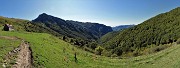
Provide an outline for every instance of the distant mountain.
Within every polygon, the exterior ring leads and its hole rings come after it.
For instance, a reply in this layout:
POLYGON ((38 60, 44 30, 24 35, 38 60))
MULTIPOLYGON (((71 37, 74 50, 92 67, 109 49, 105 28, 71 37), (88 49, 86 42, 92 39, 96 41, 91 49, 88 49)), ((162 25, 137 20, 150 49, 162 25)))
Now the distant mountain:
POLYGON ((73 38, 80 38, 85 40, 86 39, 93 39, 95 40, 99 38, 105 34, 109 32, 113 31, 111 27, 101 24, 95 23, 86 22, 86 23, 76 21, 68 20, 64 20, 60 18, 49 15, 45 13, 41 14, 35 19, 31 21, 34 23, 40 24, 42 25, 49 28, 54 31, 64 36, 65 36, 73 38))
POLYGON ((148 50, 148 48, 153 47, 157 47, 156 48, 154 48, 154 51, 159 51, 167 47, 163 44, 167 44, 175 42, 180 38, 180 7, 177 8, 172 10, 168 12, 160 14, 147 20, 142 23, 131 28, 130 28, 123 30, 117 35, 110 40, 106 42, 106 43, 102 45, 109 51, 111 51, 112 54, 116 54, 120 56, 124 54, 140 55, 144 53, 144 52, 153 51, 153 50, 148 50), (160 46, 158 47, 156 46, 160 46))
POLYGON ((122 25, 118 26, 112 27, 113 31, 117 31, 121 30, 135 26, 136 25, 122 25))

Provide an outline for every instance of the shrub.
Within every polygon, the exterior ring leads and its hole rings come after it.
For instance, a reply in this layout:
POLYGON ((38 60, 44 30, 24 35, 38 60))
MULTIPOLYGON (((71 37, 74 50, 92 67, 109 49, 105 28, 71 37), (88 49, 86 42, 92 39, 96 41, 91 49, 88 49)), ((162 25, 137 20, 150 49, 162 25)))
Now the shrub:
POLYGON ((134 58, 135 57, 139 56, 139 52, 135 51, 133 53, 134 58))
POLYGON ((152 51, 153 52, 158 52, 165 49, 169 47, 169 45, 165 44, 167 45, 161 45, 153 48, 152 51))
POLYGON ((102 55, 109 57, 111 57, 112 53, 110 51, 106 50, 105 49, 102 53, 102 55))
POLYGON ((123 52, 121 48, 122 47, 118 47, 116 48, 111 52, 118 55, 119 56, 121 56, 123 52))
POLYGON ((178 44, 180 44, 180 38, 175 42, 178 44))
POLYGON ((95 42, 91 42, 93 43, 88 44, 91 49, 95 49, 96 48, 98 44, 95 42))
POLYGON ((113 55, 110 56, 112 57, 118 57, 118 55, 117 54, 113 54, 113 55))
POLYGON ((96 49, 95 47, 95 52, 97 55, 101 55, 104 50, 105 49, 100 46, 99 45, 96 49))

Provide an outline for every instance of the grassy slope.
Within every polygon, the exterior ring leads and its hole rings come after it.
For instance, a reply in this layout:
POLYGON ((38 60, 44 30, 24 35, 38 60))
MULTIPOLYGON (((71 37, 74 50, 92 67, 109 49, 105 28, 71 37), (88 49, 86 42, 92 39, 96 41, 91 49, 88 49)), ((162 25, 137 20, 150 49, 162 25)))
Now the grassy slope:
MULTIPOLYGON (((6 39, 6 38, 0 38, 0 68, 1 68, 2 65, 4 61, 4 59, 6 57, 6 54, 8 54, 8 52, 9 52, 15 48, 18 47, 18 45, 20 44, 21 41, 20 40, 10 40, 10 39, 6 39)), ((1 34, 0 35, 1 36, 1 34)), ((0 32, 1 33, 1 32, 0 32)))
MULTIPOLYGON (((180 45, 173 46, 162 51, 157 53, 145 56, 146 55, 142 56, 128 59, 114 59, 106 57, 101 56, 97 56, 97 58, 95 59, 93 54, 86 52, 80 49, 78 49, 74 47, 70 44, 56 38, 55 37, 48 34, 36 33, 29 33, 7 32, 0 32, 0 35, 7 36, 16 36, 20 38, 22 38, 29 42, 30 42, 33 53, 34 62, 35 66, 39 66, 40 67, 39 65, 49 68, 60 68, 58 67, 65 68, 118 68, 132 68, 136 67, 141 68, 162 68, 160 67, 166 68, 170 68, 174 67, 175 68, 179 68, 180 66, 180 57, 179 59, 180 53, 180 45), (77 52, 78 63, 75 63, 74 60, 74 52, 77 52)), ((0 42, 1 44, 3 43, 1 42, 0 42)))
MULTIPOLYGON (((0 27, 1 27, 5 24, 9 24, 13 25, 14 29, 17 31, 25 31, 24 26, 28 21, 28 20, 19 19, 11 18, 4 17, 0 16, 0 27)), ((0 30, 1 30, 1 29, 0 28, 0 30)))

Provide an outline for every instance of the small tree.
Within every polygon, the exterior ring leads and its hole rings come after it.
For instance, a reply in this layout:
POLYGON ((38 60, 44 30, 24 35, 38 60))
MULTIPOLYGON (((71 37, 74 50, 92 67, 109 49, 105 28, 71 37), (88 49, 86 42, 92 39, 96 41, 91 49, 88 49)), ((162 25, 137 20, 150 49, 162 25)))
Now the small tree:
POLYGON ((90 42, 90 47, 91 49, 95 49, 96 48, 98 44, 96 42, 92 42, 91 44, 90 42))
MULTIPOLYGON (((115 55, 121 56, 123 52, 121 47, 116 47, 118 48, 113 49, 112 53, 117 54, 115 55)), ((124 52, 126 49, 127 48, 124 48, 124 52)))
POLYGON ((73 43, 75 41, 72 39, 70 39, 70 43, 73 43))
POLYGON ((101 55, 104 50, 105 49, 100 46, 99 45, 96 49, 95 47, 95 52, 97 55, 101 55))
POLYGON ((64 42, 66 39, 66 37, 64 35, 63 38, 64 42))
POLYGON ((77 58, 76 54, 77 55, 76 51, 74 54, 74 58, 76 63, 78 62, 77 58))

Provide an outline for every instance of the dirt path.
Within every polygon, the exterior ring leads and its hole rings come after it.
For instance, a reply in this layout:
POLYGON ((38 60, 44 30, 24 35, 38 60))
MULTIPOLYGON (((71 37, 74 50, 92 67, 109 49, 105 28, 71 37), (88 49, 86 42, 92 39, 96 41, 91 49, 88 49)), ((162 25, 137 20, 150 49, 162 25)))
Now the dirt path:
POLYGON ((28 43, 24 41, 23 40, 20 46, 20 50, 18 54, 18 56, 16 60, 16 64, 12 66, 14 67, 12 68, 31 68, 32 66, 31 61, 32 63, 31 56, 31 51, 28 43))
POLYGON ((1 39, 5 38, 3 39, 15 40, 20 39, 16 37, 14 37, 4 36, 0 36, 0 40, 1 39))

